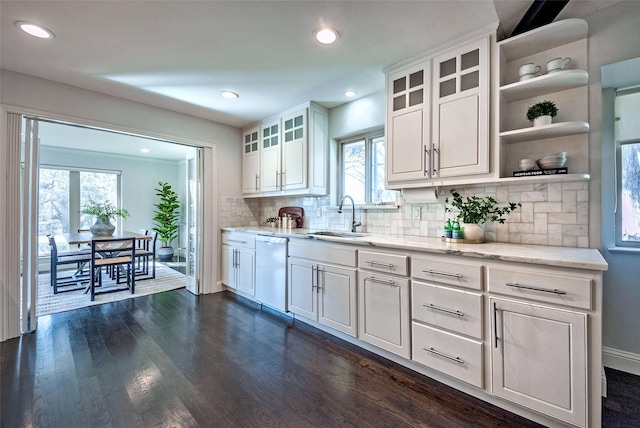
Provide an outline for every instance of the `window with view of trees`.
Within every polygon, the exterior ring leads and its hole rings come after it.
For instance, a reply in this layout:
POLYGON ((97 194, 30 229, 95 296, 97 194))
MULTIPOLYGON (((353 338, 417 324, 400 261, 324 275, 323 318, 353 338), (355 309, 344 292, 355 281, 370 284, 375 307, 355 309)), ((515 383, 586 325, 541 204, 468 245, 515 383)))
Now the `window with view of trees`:
POLYGON ((383 133, 377 132, 340 141, 341 164, 341 196, 350 195, 356 204, 375 204, 390 203, 395 201, 395 191, 384 190, 385 178, 385 139, 383 133))
POLYGON ((45 237, 49 234, 58 235, 64 233, 75 232, 79 229, 88 229, 93 223, 94 217, 80 213, 81 208, 90 201, 101 202, 110 202, 118 207, 119 195, 119 173, 74 170, 49 167, 40 167, 39 172, 39 232, 40 240, 39 251, 40 255, 49 255, 48 242, 45 237))
POLYGON ((637 119, 640 114, 640 87, 617 90, 615 107, 616 111, 616 156, 617 182, 616 233, 616 244, 623 246, 640 246, 640 124, 637 119))

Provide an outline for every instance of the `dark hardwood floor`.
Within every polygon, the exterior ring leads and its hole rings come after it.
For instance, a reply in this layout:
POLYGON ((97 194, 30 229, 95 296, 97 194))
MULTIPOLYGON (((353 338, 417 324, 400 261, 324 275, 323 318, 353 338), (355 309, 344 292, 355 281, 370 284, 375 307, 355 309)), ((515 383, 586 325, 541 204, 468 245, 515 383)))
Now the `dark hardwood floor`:
MULTIPOLYGON (((256 305, 227 293, 196 297, 181 289, 42 317, 35 333, 2 343, 0 347, 0 414, 2 427, 166 427, 274 427, 278 426, 375 427, 524 427, 537 425, 527 420, 468 396, 300 322, 292 323, 283 316, 261 309, 256 305)), ((637 392, 633 397, 611 399, 613 413, 639 400, 637 392)))

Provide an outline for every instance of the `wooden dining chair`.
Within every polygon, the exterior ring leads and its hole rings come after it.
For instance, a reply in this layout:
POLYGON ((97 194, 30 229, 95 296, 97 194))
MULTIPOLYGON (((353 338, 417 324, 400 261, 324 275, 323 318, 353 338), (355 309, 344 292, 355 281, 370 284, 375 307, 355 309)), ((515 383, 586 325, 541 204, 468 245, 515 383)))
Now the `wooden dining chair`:
POLYGON ((95 301, 95 295, 128 290, 135 295, 135 276, 136 248, 135 237, 113 239, 115 238, 93 239, 91 243, 91 262, 90 291, 91 301, 95 301), (102 268, 112 268, 115 273, 116 285, 103 288, 103 279, 102 268), (118 285, 121 272, 126 280, 126 285, 123 287, 118 285))
POLYGON ((88 274, 84 274, 84 267, 91 262, 91 255, 86 253, 74 252, 59 252, 53 235, 48 235, 50 250, 50 270, 51 284, 54 294, 71 291, 83 288, 82 283, 87 282, 89 278, 88 274), (58 266, 72 265, 76 265, 76 271, 69 275, 60 276, 58 273, 58 266))

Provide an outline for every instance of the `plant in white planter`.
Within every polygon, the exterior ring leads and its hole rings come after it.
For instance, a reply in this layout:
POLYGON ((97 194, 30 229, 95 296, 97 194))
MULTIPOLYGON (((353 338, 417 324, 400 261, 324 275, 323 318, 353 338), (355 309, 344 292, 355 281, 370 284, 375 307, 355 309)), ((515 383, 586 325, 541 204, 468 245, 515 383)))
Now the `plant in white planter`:
POLYGON ((172 261, 174 252, 173 253, 172 241, 178 237, 178 226, 179 214, 178 209, 180 205, 178 201, 178 195, 169 184, 165 183, 159 182, 159 186, 156 190, 156 195, 160 198, 160 202, 154 205, 156 208, 153 220, 155 224, 153 230, 158 233, 158 239, 163 245, 157 250, 159 261, 172 261))
POLYGON ((481 197, 475 196, 464 197, 454 189, 450 189, 451 201, 448 197, 444 200, 448 206, 445 206, 445 212, 453 212, 457 213, 457 218, 464 223, 464 239, 480 242, 484 235, 484 223, 491 221, 497 222, 501 224, 505 222, 504 216, 517 209, 522 204, 510 202, 505 206, 499 206, 496 200, 490 196, 481 197))
POLYGON ((551 124, 552 118, 556 116, 558 112, 558 110, 554 102, 546 100, 544 100, 533 105, 528 108, 526 116, 528 120, 533 122, 534 127, 542 126, 551 124))

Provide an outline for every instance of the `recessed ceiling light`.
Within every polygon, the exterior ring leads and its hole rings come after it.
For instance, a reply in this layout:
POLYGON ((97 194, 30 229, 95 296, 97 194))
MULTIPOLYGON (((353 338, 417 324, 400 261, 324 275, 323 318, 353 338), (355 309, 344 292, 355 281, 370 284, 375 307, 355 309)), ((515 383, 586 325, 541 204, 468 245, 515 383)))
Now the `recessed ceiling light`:
POLYGON ((144 148, 140 150, 140 152, 145 153, 149 153, 150 151, 149 149, 145 148, 144 148))
POLYGON ((54 34, 49 30, 39 25, 24 21, 19 21, 15 23, 20 29, 29 34, 35 37, 46 39, 50 39, 54 38, 54 34))
POLYGON ((315 30, 314 34, 317 41, 323 44, 331 44, 337 41, 339 34, 336 30, 330 27, 323 27, 315 30))
POLYGON ((345 96, 350 97, 352 97, 356 95, 356 93, 357 92, 349 90, 351 91, 345 91, 345 96))
POLYGON ((239 98, 239 95, 235 92, 227 90, 225 90, 220 93, 220 95, 223 97, 229 99, 235 99, 239 98))

